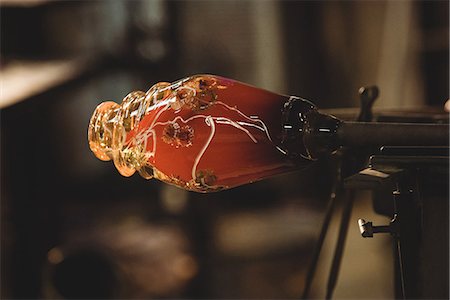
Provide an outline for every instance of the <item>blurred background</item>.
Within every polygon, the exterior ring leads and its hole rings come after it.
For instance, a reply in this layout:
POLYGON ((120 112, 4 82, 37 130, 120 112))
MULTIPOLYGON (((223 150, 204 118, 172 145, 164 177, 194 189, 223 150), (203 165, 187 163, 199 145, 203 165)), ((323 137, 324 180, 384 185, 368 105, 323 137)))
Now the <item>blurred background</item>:
MULTIPOLYGON (((442 107, 449 96, 449 7, 448 1, 217 1, 79 1, 1 0, 1 16, 1 298, 289 298, 298 298, 302 292, 308 267, 331 189, 332 173, 328 162, 317 163, 306 174, 298 172, 215 194, 205 195, 186 192, 153 180, 147 181, 137 175, 127 178, 120 176, 111 163, 102 163, 90 152, 87 142, 87 125, 96 105, 105 100, 119 101, 132 90, 146 90, 159 81, 173 81, 193 74, 210 73, 232 78, 272 91, 311 99, 320 109, 358 107, 358 87, 377 84, 382 93, 375 106, 379 110, 416 108, 420 111, 425 106, 442 107)), ((361 240, 355 221, 359 217, 369 216, 374 223, 385 223, 389 220, 372 212, 370 194, 358 192, 336 292, 336 298, 373 299, 394 298, 393 262, 390 236, 379 236, 371 240, 361 240)), ((323 298, 337 230, 334 218, 321 257, 310 297, 323 298)))

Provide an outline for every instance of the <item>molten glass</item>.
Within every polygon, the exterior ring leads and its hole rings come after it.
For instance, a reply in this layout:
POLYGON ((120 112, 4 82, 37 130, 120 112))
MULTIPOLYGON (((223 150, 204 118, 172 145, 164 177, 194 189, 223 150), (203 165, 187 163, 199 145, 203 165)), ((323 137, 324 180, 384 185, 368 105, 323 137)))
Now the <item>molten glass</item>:
POLYGON ((222 190, 253 182, 278 174, 289 172, 309 162, 308 154, 304 150, 294 158, 289 149, 289 130, 302 131, 287 123, 290 111, 285 110, 295 107, 295 119, 315 107, 301 98, 279 95, 232 80, 212 75, 196 75, 171 84, 164 82, 152 86, 147 92, 137 91, 128 94, 120 105, 114 102, 104 102, 96 108, 89 125, 88 136, 90 148, 99 159, 107 161, 112 159, 121 175, 130 176, 136 171, 145 178, 149 179, 153 177, 188 190, 199 192, 210 192, 222 190))

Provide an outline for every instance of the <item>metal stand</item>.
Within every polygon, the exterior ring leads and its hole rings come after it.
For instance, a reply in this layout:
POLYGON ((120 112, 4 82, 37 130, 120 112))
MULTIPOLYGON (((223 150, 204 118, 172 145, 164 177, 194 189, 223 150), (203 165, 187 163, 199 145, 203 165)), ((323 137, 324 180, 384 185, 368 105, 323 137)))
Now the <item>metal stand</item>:
MULTIPOLYGON (((448 297, 448 259, 440 254, 448 251, 448 225, 446 236, 432 237, 438 233, 434 228, 439 221, 448 223, 448 157, 436 156, 387 156, 380 155, 371 157, 370 167, 347 179, 346 184, 347 188, 370 189, 375 192, 374 206, 376 212, 386 215, 391 215, 392 219, 389 225, 378 226, 359 218, 358 223, 362 237, 371 239, 375 234, 384 233, 390 233, 393 238, 393 245, 395 262, 396 292, 396 298, 402 299, 421 298, 433 298, 432 294, 437 295, 439 299, 448 297), (422 195, 421 187, 425 185, 429 185, 428 189, 439 195, 435 203, 431 202, 422 195), (426 179, 429 169, 436 177, 435 182, 423 183, 426 179), (433 276, 437 280, 428 280, 428 284, 424 282, 428 276, 433 276), (430 273, 431 265, 437 265, 439 270, 435 269, 430 273), (432 225, 424 226, 424 222, 432 225), (426 243, 427 239, 433 243, 426 243), (437 218, 436 222, 433 218, 437 218)), ((427 153, 443 151, 438 149, 425 149, 414 151, 405 147, 404 153, 427 153)), ((402 149, 383 149, 385 153, 399 153, 402 149)))
MULTIPOLYGON (((346 239, 351 213, 353 205, 354 195, 353 191, 345 192, 343 189, 343 178, 353 174, 363 166, 366 160, 366 154, 358 155, 355 153, 351 153, 351 149, 346 149, 342 148, 334 155, 337 160, 336 175, 332 191, 319 236, 308 271, 304 290, 302 295, 302 299, 308 299, 320 254, 329 226, 334 211, 338 201, 343 197, 343 208, 338 238, 329 275, 326 293, 326 299, 331 299, 337 282, 340 267, 346 239)), ((379 89, 375 86, 361 88, 359 91, 361 107, 357 121, 364 122, 370 122, 372 119, 372 106, 379 94, 379 89)))
MULTIPOLYGON (((405 124, 371 123, 371 107, 378 94, 376 86, 360 90, 361 110, 357 122, 343 122, 333 130, 326 130, 322 128, 333 128, 333 118, 316 116, 310 119, 309 133, 306 137, 305 143, 320 146, 308 148, 317 158, 337 145, 344 145, 353 147, 338 149, 339 161, 338 176, 327 209, 308 274, 302 299, 308 298, 323 243, 337 202, 341 195, 346 194, 338 237, 327 286, 326 299, 331 299, 338 277, 353 201, 353 189, 371 189, 378 195, 374 201, 375 211, 391 217, 390 225, 376 226, 362 219, 358 221, 362 236, 368 238, 380 233, 388 233, 392 234, 395 257, 396 297, 401 299, 422 297, 431 298, 434 294, 441 298, 448 297, 448 228, 446 232, 447 243, 434 239, 434 232, 429 231, 427 235, 423 235, 423 200, 420 190, 419 177, 426 180, 426 173, 434 174, 438 169, 444 179, 440 185, 444 187, 437 192, 437 197, 447 196, 438 206, 442 208, 438 213, 443 216, 443 223, 448 223, 448 124, 405 124), (369 167, 359 172, 367 163, 367 159, 374 151, 374 146, 386 144, 393 145, 381 148, 376 155, 370 158, 369 167), (425 257, 435 267, 439 268, 439 275, 434 275, 421 261, 425 257), (434 247, 439 247, 440 259, 433 259, 431 252, 435 250, 434 247), (440 245, 436 246, 424 242, 424 238, 440 245), (444 267, 440 264, 440 260, 444 262, 444 267), (346 193, 341 193, 345 187, 346 193), (427 277, 434 277, 430 281, 427 277)), ((431 227, 436 225, 433 219, 433 209, 428 210, 431 227)), ((434 181, 427 184, 434 187, 434 181)))

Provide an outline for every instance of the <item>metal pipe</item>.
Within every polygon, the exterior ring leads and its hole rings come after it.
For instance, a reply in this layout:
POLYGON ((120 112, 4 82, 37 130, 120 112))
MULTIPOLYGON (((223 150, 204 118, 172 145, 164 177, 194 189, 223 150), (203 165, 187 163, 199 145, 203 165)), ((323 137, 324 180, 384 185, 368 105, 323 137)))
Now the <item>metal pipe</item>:
POLYGON ((338 144, 342 146, 449 146, 449 124, 432 124, 410 123, 376 123, 354 122, 341 122, 336 130, 338 144))

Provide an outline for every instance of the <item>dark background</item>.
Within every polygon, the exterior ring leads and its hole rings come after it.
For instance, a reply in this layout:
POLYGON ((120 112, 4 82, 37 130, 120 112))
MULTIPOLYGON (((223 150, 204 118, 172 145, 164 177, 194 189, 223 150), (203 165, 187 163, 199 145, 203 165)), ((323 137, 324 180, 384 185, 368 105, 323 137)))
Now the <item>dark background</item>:
MULTIPOLYGON (((1 2, 1 282, 1 298, 296 298, 302 293, 306 271, 330 189, 331 172, 327 161, 316 164, 306 173, 298 172, 216 194, 206 195, 185 192, 153 180, 147 181, 136 175, 130 178, 121 177, 111 163, 102 163, 93 156, 87 145, 87 124, 94 109, 103 100, 119 101, 132 90, 146 90, 159 81, 172 81, 197 73, 210 73, 232 78, 280 93, 301 96, 311 100, 320 108, 358 107, 357 89, 362 85, 377 84, 382 92, 375 108, 382 109, 434 106, 441 108, 448 98, 449 40, 448 1, 350 1, 338 2, 282 1, 34 1, 6 0, 1 2)), ((336 293, 341 298, 393 298, 392 256, 388 237, 363 243, 349 235, 347 254, 336 293), (360 273, 378 274, 370 286, 364 285, 360 273)), ((325 251, 312 295, 319 298, 323 292, 329 252, 325 251)), ((367 194, 360 196, 355 212, 374 216, 367 194)))

